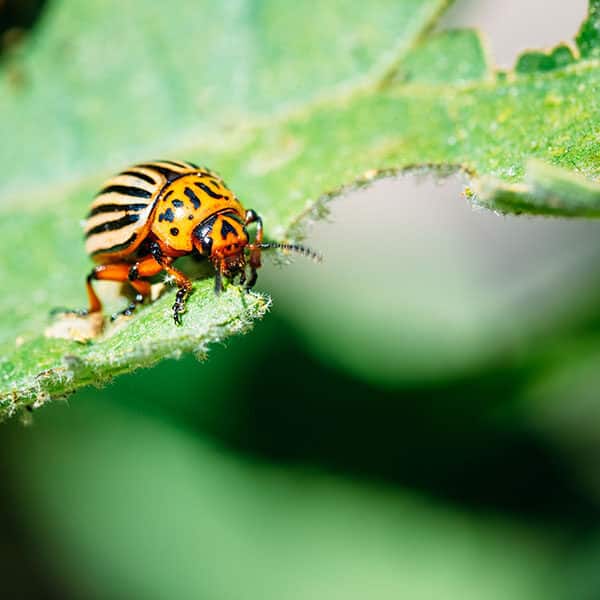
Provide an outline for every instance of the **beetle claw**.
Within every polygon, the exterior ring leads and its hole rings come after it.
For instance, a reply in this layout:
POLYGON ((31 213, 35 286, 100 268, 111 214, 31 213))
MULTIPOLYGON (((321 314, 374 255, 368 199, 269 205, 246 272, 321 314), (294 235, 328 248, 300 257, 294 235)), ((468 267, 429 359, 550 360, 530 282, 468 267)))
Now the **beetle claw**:
POLYGON ((185 303, 190 291, 186 288, 183 287, 178 289, 175 302, 172 307, 173 313, 173 318, 176 325, 182 325, 181 315, 185 310, 185 303))
POLYGON ((179 309, 176 304, 173 307, 173 317, 175 325, 180 326, 182 325, 181 314, 181 313, 185 311, 179 309))
POLYGON ((128 317, 132 315, 139 304, 143 303, 144 298, 142 294, 138 293, 133 301, 124 309, 111 315, 111 321, 117 320, 120 316, 124 316, 128 317))
POLYGON ((137 304, 133 302, 130 304, 124 309, 111 315, 110 320, 113 321, 117 320, 120 316, 123 316, 128 317, 132 315, 137 305, 137 304))

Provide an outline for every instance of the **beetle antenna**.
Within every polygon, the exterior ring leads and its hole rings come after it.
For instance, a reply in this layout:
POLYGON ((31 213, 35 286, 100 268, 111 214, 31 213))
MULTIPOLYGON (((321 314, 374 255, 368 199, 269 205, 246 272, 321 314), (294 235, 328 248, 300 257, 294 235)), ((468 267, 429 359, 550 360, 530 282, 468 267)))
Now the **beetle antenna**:
POLYGON ((309 248, 302 245, 296 244, 288 244, 276 242, 270 242, 268 243, 262 243, 258 246, 262 249, 276 249, 292 251, 302 255, 308 257, 317 262, 322 262, 323 258, 321 254, 309 248))

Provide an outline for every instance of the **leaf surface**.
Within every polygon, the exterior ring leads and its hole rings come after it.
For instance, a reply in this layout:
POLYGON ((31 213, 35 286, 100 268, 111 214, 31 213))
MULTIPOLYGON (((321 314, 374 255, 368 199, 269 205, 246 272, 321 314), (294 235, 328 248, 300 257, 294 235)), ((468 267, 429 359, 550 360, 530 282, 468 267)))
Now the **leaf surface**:
MULTIPOLYGON (((250 317, 262 314, 269 301, 253 295, 238 301, 233 289, 227 299, 238 306, 223 320, 214 323, 221 300, 210 298, 204 286, 192 299, 190 311, 203 309, 199 332, 219 331, 218 335, 199 334, 188 344, 186 329, 168 335, 165 329, 140 331, 142 354, 132 349, 121 355, 118 369, 111 366, 112 343, 107 341, 104 364, 77 371, 67 385, 62 383, 66 351, 39 337, 49 309, 58 304, 78 306, 82 297, 82 276, 89 267, 81 249, 78 224, 88 201, 110 166, 161 155, 201 162, 219 171, 244 202, 262 215, 271 239, 300 238, 307 221, 324 213, 327 201, 352 187, 410 168, 462 169, 472 180, 466 194, 475 202, 500 212, 596 217, 600 209, 597 185, 600 111, 597 25, 599 1, 593 0, 573 51, 562 45, 547 53, 529 53, 519 60, 515 72, 495 72, 478 35, 472 31, 448 31, 425 36, 446 1, 382 1, 365 5, 347 0, 313 14, 306 6, 289 11, 277 2, 176 3, 180 19, 160 19, 155 4, 147 3, 136 13, 133 1, 119 14, 107 1, 81 5, 65 0, 56 4, 22 59, 23 88, 14 87, 5 74, 0 108, 7 137, 24 141, 22 154, 4 146, 2 158, 9 174, 0 192, 4 206, 0 237, 5 248, 0 277, 11 284, 1 301, 5 413, 31 398, 32 379, 43 373, 38 399, 172 355, 181 335, 181 351, 204 346, 211 340, 244 328, 250 317), (149 342, 164 334, 171 340, 167 351, 149 342), (135 15, 144 13, 138 28, 127 27, 135 15), (25 231, 32 241, 22 250, 25 231), (16 338, 23 345, 11 355, 16 338), (120 40, 107 48, 106 39, 120 40)), ((141 312, 138 318, 149 324, 167 312, 170 296, 141 312)), ((85 364, 88 349, 71 344, 67 353, 85 364)), ((133 321, 118 334, 124 338, 139 325, 133 321)))
MULTIPOLYGON (((0 127, 6 141, 0 148, 4 176, 0 184, 0 242, 4 259, 0 265, 0 280, 4 282, 0 302, 0 418, 65 394, 84 384, 103 382, 113 376, 190 350, 202 355, 210 343, 245 330, 268 309, 269 298, 232 289, 217 300, 206 278, 196 284, 182 328, 175 328, 170 317, 171 293, 141 310, 136 318, 109 328, 102 338, 90 344, 44 338, 49 311, 58 306, 81 307, 85 297, 83 280, 91 265, 83 250, 81 220, 103 179, 132 162, 160 157, 188 159, 218 170, 246 203, 263 214, 269 236, 280 237, 311 207, 306 188, 292 188, 290 181, 309 181, 312 164, 304 156, 306 151, 281 123, 297 124, 297 115, 310 114, 313 108, 367 87, 391 69, 417 42, 449 2, 445 0, 380 0, 367 4, 344 0, 315 8, 309 2, 293 6, 272 0, 214 3, 179 0, 166 7, 162 2, 99 0, 84 3, 66 0, 53 2, 24 48, 6 61, 0 74, 0 127)), ((317 188, 311 191, 316 199, 324 190, 317 188)))

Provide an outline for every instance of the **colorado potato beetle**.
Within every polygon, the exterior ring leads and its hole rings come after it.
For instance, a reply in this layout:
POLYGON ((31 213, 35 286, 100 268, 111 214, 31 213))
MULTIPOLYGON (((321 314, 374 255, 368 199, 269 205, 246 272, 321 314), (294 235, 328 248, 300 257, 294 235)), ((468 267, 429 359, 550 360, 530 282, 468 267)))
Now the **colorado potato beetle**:
POLYGON ((246 210, 236 196, 216 173, 189 162, 162 160, 135 165, 108 180, 94 199, 85 222, 86 250, 97 264, 87 277, 86 286, 90 308, 84 314, 101 313, 102 304, 92 285, 93 280, 106 280, 129 283, 136 292, 135 299, 121 314, 129 315, 150 294, 150 283, 147 279, 164 271, 171 276, 178 288, 172 309, 175 323, 180 324, 186 301, 192 287, 190 279, 172 265, 175 259, 196 252, 210 260, 215 269, 215 293, 223 290, 223 278, 230 280, 239 275, 241 284, 249 291, 257 282, 257 270, 261 265, 261 251, 270 248, 291 250, 317 258, 316 254, 303 246, 263 242, 263 225, 261 217, 252 209, 246 210), (247 228, 252 223, 256 224, 255 238, 251 243, 247 228))

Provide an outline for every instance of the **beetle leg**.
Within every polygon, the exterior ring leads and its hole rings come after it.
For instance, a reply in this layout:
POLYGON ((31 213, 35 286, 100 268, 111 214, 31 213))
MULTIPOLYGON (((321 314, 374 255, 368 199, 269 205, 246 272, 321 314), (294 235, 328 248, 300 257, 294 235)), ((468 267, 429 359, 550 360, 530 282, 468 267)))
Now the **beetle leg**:
POLYGON ((187 298, 191 292, 192 284, 190 280, 180 271, 171 266, 173 258, 169 257, 165 257, 159 243, 155 242, 150 247, 150 252, 155 262, 172 277, 173 277, 179 289, 176 294, 176 300, 172 307, 173 313, 173 318, 176 325, 181 325, 182 323, 180 315, 185 312, 185 305, 187 298))
POLYGON ((125 309, 111 315, 111 320, 114 321, 120 316, 131 316, 139 304, 142 304, 144 300, 150 293, 150 283, 145 281, 130 281, 131 284, 137 292, 132 302, 127 305, 125 309))
POLYGON ((251 209, 246 212, 246 225, 256 222, 257 224, 257 228, 254 243, 249 245, 250 253, 249 261, 250 271, 250 277, 245 287, 247 291, 254 287, 258 276, 257 271, 261 266, 261 245, 263 242, 263 227, 262 218, 253 210, 251 209))
POLYGON ((163 264, 157 261, 154 256, 149 255, 143 257, 137 262, 132 265, 129 265, 128 279, 133 287, 145 295, 147 293, 137 289, 139 288, 136 286, 140 283, 148 283, 139 281, 141 278, 145 278, 153 276, 161 272, 164 268, 163 264))
POLYGON ((251 263, 250 266, 250 276, 245 286, 246 291, 250 291, 255 285, 257 280, 258 275, 257 271, 257 267, 255 266, 251 263))
POLYGON ((77 310, 61 310, 52 311, 53 314, 62 313, 80 316, 84 316, 102 311, 102 303, 92 285, 92 281, 97 280, 127 281, 128 270, 130 265, 123 263, 116 263, 107 265, 99 265, 93 268, 86 278, 86 288, 88 299, 89 308, 77 310))
POLYGON ((263 225, 262 218, 253 210, 251 209, 246 211, 245 220, 245 226, 255 222, 257 223, 257 229, 254 243, 259 246, 263 241, 263 225))
POLYGON ((145 281, 141 281, 139 277, 148 277, 157 274, 162 270, 162 266, 156 262, 153 256, 149 256, 144 258, 132 265, 128 263, 117 263, 101 265, 96 266, 87 277, 86 286, 89 302, 89 308, 88 313, 98 312, 102 310, 102 304, 92 285, 92 280, 104 280, 120 282, 129 282, 137 293, 134 302, 128 305, 124 310, 116 314, 123 314, 130 315, 135 308, 150 292, 150 284, 145 281))
POLYGON ((192 283, 183 273, 173 267, 169 264, 163 264, 163 268, 168 274, 174 278, 178 289, 175 302, 172 307, 174 323, 181 326, 182 323, 180 315, 185 312, 185 303, 192 290, 192 283))
POLYGON ((185 303, 188 293, 188 291, 184 288, 179 288, 176 294, 176 298, 175 302, 172 307, 173 313, 173 318, 176 325, 182 325, 181 315, 185 310, 185 303))
POLYGON ((218 295, 223 291, 222 272, 222 263, 219 263, 219 264, 216 269, 215 278, 215 286, 214 290, 216 295, 218 295))
POLYGON ((102 310, 102 306, 101 302, 92 285, 92 281, 97 278, 97 271, 98 267, 94 267, 88 275, 86 279, 86 289, 88 297, 88 302, 89 306, 88 313, 99 312, 102 310))

